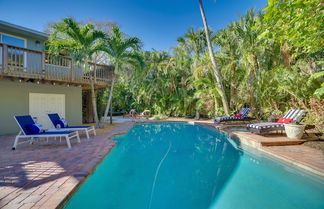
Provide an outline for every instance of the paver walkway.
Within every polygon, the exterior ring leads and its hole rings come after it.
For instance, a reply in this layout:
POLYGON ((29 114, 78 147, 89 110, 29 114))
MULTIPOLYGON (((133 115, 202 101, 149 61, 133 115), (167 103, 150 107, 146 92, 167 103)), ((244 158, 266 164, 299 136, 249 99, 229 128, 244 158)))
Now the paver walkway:
POLYGON ((47 208, 45 209, 55 208, 64 200, 80 181, 84 180, 85 178, 114 146, 116 142, 109 139, 113 136, 127 132, 133 126, 133 122, 126 122, 114 128, 107 133, 87 140, 83 137, 80 144, 75 141, 72 142, 72 149, 67 149, 66 145, 62 140, 62 143, 54 142, 39 144, 41 142, 31 145, 19 145, 16 151, 12 151, 11 148, 13 142, 14 136, 0 136, 0 208, 47 208))
POLYGON ((278 158, 291 162, 291 163, 310 171, 322 176, 324 176, 324 155, 323 151, 319 150, 303 145, 297 145, 293 146, 280 146, 262 147, 262 150, 278 158))

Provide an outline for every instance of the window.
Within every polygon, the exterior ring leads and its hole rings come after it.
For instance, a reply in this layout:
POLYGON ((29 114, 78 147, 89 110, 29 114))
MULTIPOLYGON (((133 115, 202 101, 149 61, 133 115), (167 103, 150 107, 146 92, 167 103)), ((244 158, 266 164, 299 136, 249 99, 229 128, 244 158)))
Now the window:
POLYGON ((7 35, 3 34, 1 36, 1 41, 2 43, 10 45, 19 47, 24 48, 25 48, 25 40, 20 38, 7 35))
MULTIPOLYGON (((26 66, 26 52, 20 49, 10 48, 8 50, 8 64, 9 66, 13 66, 23 68, 26 66)), ((23 48, 25 48, 26 44, 26 40, 22 38, 17 37, 5 34, 0 34, 1 38, 0 36, 1 43, 2 43, 13 46, 23 48)), ((2 62, 0 63, 1 65, 2 63, 2 62)))

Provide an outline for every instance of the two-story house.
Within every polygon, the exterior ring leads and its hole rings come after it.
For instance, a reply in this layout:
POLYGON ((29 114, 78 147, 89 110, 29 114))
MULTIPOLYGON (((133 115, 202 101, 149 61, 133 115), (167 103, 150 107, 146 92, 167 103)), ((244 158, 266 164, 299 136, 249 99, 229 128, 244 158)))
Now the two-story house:
POLYGON ((90 73, 94 74, 95 85, 95 89, 106 88, 109 83, 112 76, 113 70, 111 66, 90 63, 91 68, 91 72, 85 72, 83 68, 76 65, 71 58, 62 56, 52 56, 45 53, 45 43, 48 39, 48 35, 44 33, 6 22, 0 20, 0 135, 14 133, 18 131, 18 127, 13 118, 16 115, 24 115, 29 114, 36 118, 38 122, 49 128, 50 124, 47 113, 58 113, 72 124, 78 125, 84 122, 92 122, 93 118, 90 96, 90 86, 89 77, 90 73))

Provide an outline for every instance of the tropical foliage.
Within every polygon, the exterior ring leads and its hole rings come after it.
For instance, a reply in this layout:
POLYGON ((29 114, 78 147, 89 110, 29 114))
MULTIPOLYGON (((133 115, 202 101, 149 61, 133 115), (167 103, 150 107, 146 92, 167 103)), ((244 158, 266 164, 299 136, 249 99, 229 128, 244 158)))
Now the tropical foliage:
MULTIPOLYGON (((106 52, 110 60, 110 64, 114 65, 115 73, 116 75, 120 74, 123 70, 129 69, 136 67, 141 68, 143 65, 142 59, 138 52, 141 46, 141 40, 136 37, 125 37, 117 26, 113 26, 111 34, 104 40, 104 45, 102 49, 103 52, 106 52)), ((111 83, 110 87, 110 91, 107 103, 106 112, 105 110, 104 118, 107 118, 109 108, 111 105, 112 95, 116 77, 114 76, 111 83)))
MULTIPOLYGON (((94 25, 88 24, 82 26, 76 22, 73 18, 64 18, 63 21, 52 25, 53 33, 50 35, 48 47, 49 52, 53 54, 67 54, 73 57, 78 63, 81 68, 83 66, 86 71, 90 71, 89 62, 92 61, 92 57, 95 53, 99 52, 102 47, 105 36, 104 32, 95 29, 94 25)), ((99 123, 97 108, 96 97, 94 87, 94 81, 93 74, 89 72, 90 78, 91 90, 92 104, 94 116, 94 119, 98 127, 99 123)))
MULTIPOLYGON (((232 23, 222 30, 216 31, 209 29, 213 45, 216 50, 215 55, 232 113, 245 106, 251 106, 254 117, 265 118, 274 112, 284 112, 291 108, 300 108, 308 110, 308 118, 315 121, 324 121, 322 112, 324 107, 324 79, 322 62, 323 58, 323 32, 320 19, 323 12, 320 1, 316 0, 306 1, 269 1, 269 6, 262 11, 249 10, 244 16, 239 17, 238 21, 232 23)), ((172 54, 161 51, 147 51, 140 53, 144 59, 145 67, 140 70, 133 71, 126 74, 119 81, 116 90, 113 105, 115 109, 126 110, 133 108, 140 110, 148 109, 155 114, 163 114, 169 116, 194 116, 197 110, 203 115, 209 117, 225 114, 209 55, 204 31, 200 29, 196 30, 190 28, 187 33, 177 39, 178 43, 173 49, 172 54), (118 96, 118 92, 127 97, 127 102, 118 96)))
MULTIPOLYGON (((106 54, 109 59, 109 63, 115 66, 118 77, 114 88, 108 88, 102 96, 98 99, 100 107, 107 105, 109 90, 112 89, 113 98, 112 103, 114 111, 127 111, 132 108, 142 111, 147 109, 155 115, 194 117, 198 113, 203 116, 211 117, 225 114, 223 98, 227 99, 231 115, 244 106, 252 107, 252 116, 265 119, 274 112, 284 112, 292 108, 300 108, 308 110, 308 120, 323 124, 324 118, 324 75, 323 67, 324 49, 322 16, 324 8, 320 0, 270 0, 268 5, 263 11, 256 11, 252 9, 222 30, 214 31, 208 27, 208 33, 214 53, 222 85, 217 85, 215 73, 215 66, 211 61, 206 33, 207 30, 190 28, 185 34, 177 39, 177 45, 173 47, 171 53, 163 51, 142 51, 139 38, 124 36, 117 27, 111 30, 113 32, 105 35, 101 52, 106 54), (226 97, 222 96, 220 86, 222 86, 226 97)), ((72 53, 78 54, 79 47, 75 47, 72 41, 73 49, 72 53)), ((52 50, 67 50, 68 47, 52 50)), ((102 110, 98 115, 104 115, 102 110)), ((86 52, 88 58, 91 53, 86 52)))

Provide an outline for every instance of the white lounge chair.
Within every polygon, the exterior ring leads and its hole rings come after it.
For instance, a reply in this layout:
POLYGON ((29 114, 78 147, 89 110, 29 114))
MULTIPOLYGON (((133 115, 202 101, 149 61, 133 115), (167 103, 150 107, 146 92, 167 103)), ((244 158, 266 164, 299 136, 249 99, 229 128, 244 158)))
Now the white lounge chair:
POLYGON ((53 137, 62 137, 66 139, 66 141, 68 148, 72 148, 71 147, 70 139, 75 138, 77 138, 77 140, 80 144, 80 140, 79 135, 77 131, 63 131, 49 132, 51 131, 34 134, 29 130, 28 126, 31 125, 35 124, 34 120, 33 119, 30 115, 27 115, 23 116, 16 116, 14 117, 17 123, 21 130, 17 136, 15 138, 14 144, 12 148, 14 151, 19 143, 19 139, 26 139, 30 138, 30 144, 32 144, 34 139, 37 138, 48 138, 46 139, 53 137))
POLYGON ((85 132, 88 139, 90 138, 90 132, 91 132, 95 135, 96 135, 96 131, 94 126, 70 126, 58 128, 57 129, 58 121, 62 119, 61 118, 58 113, 54 113, 52 114, 48 114, 48 116, 50 120, 55 128, 54 129, 50 129, 50 131, 83 131, 85 132))

